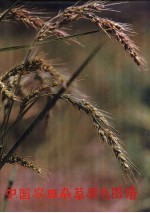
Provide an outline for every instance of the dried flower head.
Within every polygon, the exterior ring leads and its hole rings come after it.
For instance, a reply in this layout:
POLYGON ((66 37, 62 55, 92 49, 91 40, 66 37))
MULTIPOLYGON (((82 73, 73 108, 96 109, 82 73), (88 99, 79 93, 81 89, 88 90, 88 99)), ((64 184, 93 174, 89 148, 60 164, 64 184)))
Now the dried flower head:
POLYGON ((106 18, 102 18, 95 13, 100 12, 104 10, 110 10, 105 2, 93 1, 92 1, 79 6, 74 6, 66 8, 64 11, 44 25, 39 34, 37 40, 42 40, 53 34, 55 30, 62 28, 65 25, 74 21, 76 21, 80 19, 86 19, 95 24, 111 38, 112 38, 118 41, 130 55, 131 57, 137 65, 143 68, 147 65, 146 64, 145 60, 141 57, 139 53, 138 48, 130 38, 129 39, 128 33, 134 33, 131 28, 130 25, 126 24, 120 23, 115 22, 106 18))
MULTIPOLYGON (((41 168, 37 165, 36 165, 34 161, 29 160, 23 157, 15 156, 15 155, 11 157, 10 157, 7 162, 7 163, 12 164, 17 164, 23 167, 31 169, 37 173, 41 176, 44 177, 48 177, 49 173, 49 171, 41 168)), ((3 160, 6 155, 7 154, 3 154, 1 158, 1 162, 3 160)))
POLYGON ((130 179, 133 175, 134 178, 134 174, 132 170, 132 169, 136 170, 138 172, 136 168, 131 162, 128 157, 127 153, 124 149, 121 144, 121 141, 114 131, 112 127, 109 123, 106 117, 107 117, 102 111, 95 107, 89 102, 83 99, 79 99, 72 96, 73 95, 66 94, 64 95, 62 95, 61 98, 65 100, 79 110, 83 111, 84 112, 91 118, 94 125, 102 141, 109 146, 110 149, 114 154, 117 160, 120 165, 123 172, 123 174, 127 175, 130 179))

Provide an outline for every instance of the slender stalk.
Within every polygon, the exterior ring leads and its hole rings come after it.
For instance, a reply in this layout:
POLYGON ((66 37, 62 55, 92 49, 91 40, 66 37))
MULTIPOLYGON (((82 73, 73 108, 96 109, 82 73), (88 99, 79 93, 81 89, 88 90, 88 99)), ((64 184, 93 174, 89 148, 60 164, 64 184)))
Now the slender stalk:
MULTIPOLYGON (((41 42, 39 42, 33 45, 33 47, 34 47, 46 44, 60 40, 73 38, 76 37, 88 35, 100 32, 102 30, 95 30, 86 32, 78 33, 71 35, 58 38, 56 38, 54 39, 41 42)), ((26 44, 28 45, 22 45, 12 46, 8 47, 0 48, 0 52, 9 51, 22 49, 26 49, 30 47, 30 45, 26 44)))
POLYGON ((18 115, 17 119, 8 127, 7 128, 0 137, 0 141, 1 139, 1 138, 5 136, 12 128, 15 124, 19 122, 22 118, 29 110, 35 103, 38 99, 39 98, 36 98, 22 113, 18 115))

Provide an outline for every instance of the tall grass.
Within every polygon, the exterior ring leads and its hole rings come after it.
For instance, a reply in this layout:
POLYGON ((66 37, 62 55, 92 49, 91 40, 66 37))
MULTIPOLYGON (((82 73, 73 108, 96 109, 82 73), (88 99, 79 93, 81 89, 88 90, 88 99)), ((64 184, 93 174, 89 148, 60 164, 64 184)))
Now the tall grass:
MULTIPOLYGON (((46 40, 51 41, 55 37, 66 40, 71 43, 73 42, 81 48, 82 44, 78 41, 76 35, 72 36, 67 32, 67 28, 76 21, 80 21, 81 19, 85 19, 94 24, 110 38, 116 40, 124 49, 129 55, 133 61, 139 68, 144 70, 146 66, 145 60, 143 58, 140 54, 138 48, 130 38, 130 34, 134 33, 130 25, 116 22, 109 19, 100 17, 104 10, 112 11, 111 7, 113 4, 97 1, 91 1, 79 5, 77 4, 67 8, 52 18, 47 18, 42 11, 33 10, 29 7, 18 4, 12 6, 1 15, 0 21, 2 22, 6 21, 11 22, 15 26, 15 22, 21 22, 37 31, 36 35, 29 47, 28 52, 23 62, 17 66, 5 72, 0 77, 0 87, 2 95, 3 113, 3 126, 0 138, 1 142, 0 169, 6 164, 4 163, 18 164, 25 167, 30 168, 38 173, 43 174, 43 170, 38 167, 31 161, 26 160, 22 157, 16 156, 16 150, 24 141, 42 119, 54 108, 56 103, 62 98, 77 109, 82 111, 90 117, 102 141, 106 144, 113 153, 119 164, 124 175, 132 179, 137 169, 129 159, 128 155, 121 144, 121 141, 113 128, 109 123, 107 116, 100 110, 87 100, 79 99, 78 97, 74 97, 74 91, 72 90, 71 94, 66 94, 67 87, 72 87, 72 84, 97 53, 101 47, 101 45, 95 48, 92 52, 79 67, 69 78, 58 71, 54 63, 45 59, 41 56, 36 55, 36 51, 38 48, 38 44, 46 40), (14 145, 8 150, 6 150, 6 136, 16 123, 18 123, 38 100, 44 96, 47 103, 35 119, 21 135, 14 145), (14 103, 18 105, 20 109, 16 118, 10 126, 8 125, 11 113, 14 106, 14 103)), ((7 52, 10 48, 5 48, 7 52)), ((13 48, 15 51, 15 46, 13 48)))

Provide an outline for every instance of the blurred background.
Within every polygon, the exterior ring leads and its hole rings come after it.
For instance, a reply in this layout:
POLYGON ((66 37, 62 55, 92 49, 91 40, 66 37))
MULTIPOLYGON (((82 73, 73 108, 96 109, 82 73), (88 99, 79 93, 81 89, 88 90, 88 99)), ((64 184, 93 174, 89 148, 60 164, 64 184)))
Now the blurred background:
MULTIPOLYGON (((17 196, 7 203, 6 211, 150 211, 150 83, 149 72, 139 71, 129 56, 118 43, 109 39, 104 33, 100 32, 91 35, 81 36, 77 39, 84 45, 84 48, 72 43, 69 45, 62 40, 45 45, 39 48, 38 52, 44 52, 47 59, 56 59, 63 63, 62 68, 59 65, 59 70, 69 75, 78 68, 87 56, 99 43, 103 44, 101 50, 85 69, 76 81, 78 90, 74 94, 82 97, 82 93, 86 95, 87 99, 103 110, 109 112, 111 117, 111 121, 118 132, 131 159, 138 168, 142 176, 137 176, 137 182, 136 186, 138 193, 136 201, 131 201, 125 198, 119 199, 111 199, 108 201, 104 201, 99 198, 94 200, 86 198, 80 201, 73 199, 64 200, 62 199, 39 199, 21 200, 17 196)), ((17 154, 21 156, 28 156, 42 167, 49 170, 51 174, 48 180, 41 177, 29 169, 17 167, 16 177, 13 187, 17 189, 26 188, 34 189, 40 187, 45 190, 53 188, 60 190, 65 186, 73 192, 75 188, 82 187, 86 192, 89 187, 107 188, 110 192, 113 187, 119 186, 124 188, 130 185, 130 183, 126 184, 119 167, 113 155, 108 148, 103 145, 98 136, 91 122, 87 116, 60 100, 56 107, 51 111, 47 125, 45 120, 39 125, 18 150, 17 154)), ((149 64, 150 24, 149 26, 150 14, 150 1, 130 1, 122 4, 112 6, 112 8, 121 12, 117 13, 108 11, 102 14, 105 17, 111 18, 112 20, 132 24, 136 33, 132 38, 136 44, 140 47, 141 52, 149 64)), ((20 23, 9 23, 5 22, 0 24, 0 47, 24 44, 30 44, 36 33, 33 29, 27 27, 20 23)), ((22 62, 27 53, 26 49, 22 50, 0 52, 0 71, 3 73, 22 62)), ((37 1, 29 1, 30 8, 47 9, 50 13, 52 18, 59 10, 71 5, 73 2, 61 1, 55 2, 37 1)), ((36 106, 32 109, 26 118, 17 125, 7 138, 10 146, 26 128, 36 115, 38 111, 43 106, 40 102, 40 107, 36 106)), ((0 171, 0 201, 3 202, 3 198, 13 166, 7 165, 0 171)), ((91 24, 85 20, 81 20, 71 25, 69 33, 83 32, 97 29, 95 25, 91 24)), ((0 6, 3 10, 7 8, 11 1, 1 1, 0 6)))

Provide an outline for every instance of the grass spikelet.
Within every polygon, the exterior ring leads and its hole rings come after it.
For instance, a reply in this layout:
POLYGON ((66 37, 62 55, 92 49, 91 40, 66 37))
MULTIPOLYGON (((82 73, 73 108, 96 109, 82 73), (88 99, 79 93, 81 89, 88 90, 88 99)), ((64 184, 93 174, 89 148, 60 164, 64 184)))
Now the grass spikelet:
POLYGON ((125 51, 127 51, 136 64, 141 67, 145 67, 146 65, 146 63, 144 59, 140 56, 138 52, 138 48, 125 32, 128 31, 128 28, 123 24, 112 21, 108 19, 102 18, 100 18, 92 14, 86 14, 87 17, 93 22, 97 24, 97 26, 101 28, 110 38, 114 38, 116 40, 124 47, 125 51))
POLYGON ((12 9, 9 13, 9 17, 8 15, 7 19, 11 19, 17 21, 21 21, 25 24, 34 28, 34 29, 38 29, 42 27, 44 23, 44 20, 37 16, 31 14, 33 13, 25 8, 26 7, 20 6, 22 7, 16 7, 12 9))
POLYGON ((95 107, 89 102, 83 99, 79 99, 72 96, 73 95, 66 94, 64 95, 62 95, 61 98, 65 100, 79 110, 81 110, 84 112, 91 118, 94 125, 100 137, 105 144, 107 144, 114 154, 117 160, 121 167, 123 174, 127 175, 129 177, 134 177, 134 175, 132 169, 136 170, 137 171, 136 167, 131 163, 126 152, 122 146, 121 143, 121 141, 112 129, 112 128, 107 119, 106 118, 105 114, 95 107))
POLYGON ((138 48, 134 43, 129 37, 127 33, 133 33, 132 29, 129 25, 121 23, 118 23, 105 18, 100 17, 95 14, 96 12, 100 12, 104 10, 112 10, 108 8, 107 9, 107 4, 103 2, 99 3, 98 1, 92 1, 79 6, 74 6, 66 8, 66 9, 55 18, 51 19, 56 21, 49 21, 49 24, 46 24, 46 25, 41 31, 37 39, 40 40, 40 41, 49 36, 57 29, 59 29, 65 25, 71 22, 76 21, 80 19, 87 19, 91 22, 94 23, 111 38, 113 38, 119 42, 129 54, 134 61, 137 65, 143 68, 147 65, 145 61, 140 55, 138 51, 138 48))
MULTIPOLYGON (((36 15, 36 10, 35 12, 26 8, 22 6, 20 7, 16 7, 11 10, 6 18, 7 20, 11 20, 20 21, 24 23, 26 25, 32 27, 37 30, 41 29, 45 24, 45 18, 42 18, 36 15)), ((53 31, 53 35, 59 38, 60 37, 62 37, 69 36, 69 35, 65 30, 61 29, 56 29, 53 31)), ((79 45, 81 45, 81 43, 76 39, 70 38, 69 40, 79 45)), ((44 16, 44 11, 43 14, 44 16)), ((41 14, 42 16, 42 13, 41 14)))
MULTIPOLYGON (((37 165, 36 165, 34 161, 29 160, 23 157, 15 156, 11 156, 13 157, 10 157, 8 161, 7 162, 7 163, 12 164, 17 164, 23 167, 28 168, 32 170, 42 176, 45 177, 48 175, 48 171, 45 171, 47 170, 41 168, 37 165)), ((4 153, 1 160, 5 157, 5 155, 4 153)))
POLYGON ((29 60, 25 63, 27 64, 22 64, 15 67, 9 71, 2 75, 1 80, 3 81, 7 80, 11 77, 21 73, 22 75, 29 74, 31 72, 35 72, 39 69, 40 69, 43 62, 43 60, 41 59, 32 59, 34 60, 29 60))
POLYGON ((52 64, 45 63, 47 62, 45 61, 44 60, 41 66, 41 70, 42 70, 47 73, 49 73, 51 77, 55 79, 56 83, 56 85, 59 85, 65 82, 66 80, 65 76, 64 76, 58 72, 52 64))
POLYGON ((24 75, 28 74, 32 72, 37 72, 39 70, 49 73, 55 80, 61 83, 63 83, 65 81, 65 77, 64 77, 56 70, 52 64, 48 64, 45 60, 42 59, 37 57, 38 58, 32 59, 27 61, 26 64, 22 64, 18 66, 17 66, 1 76, 1 81, 5 81, 9 79, 11 77, 19 74, 20 72, 23 76, 24 75))

